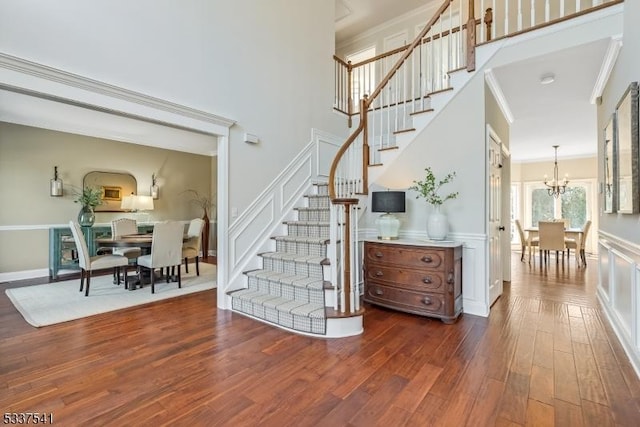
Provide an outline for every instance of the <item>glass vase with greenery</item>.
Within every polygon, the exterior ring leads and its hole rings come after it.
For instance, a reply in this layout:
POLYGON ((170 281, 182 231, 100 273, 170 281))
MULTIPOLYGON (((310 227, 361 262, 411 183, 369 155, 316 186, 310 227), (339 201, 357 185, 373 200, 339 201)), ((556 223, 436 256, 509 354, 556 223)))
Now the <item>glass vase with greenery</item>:
POLYGON ((95 207, 103 203, 102 196, 102 190, 99 188, 84 186, 81 191, 76 191, 76 197, 74 201, 76 203, 80 203, 82 207, 78 215, 78 223, 84 227, 92 227, 95 221, 95 213, 94 211, 95 207))

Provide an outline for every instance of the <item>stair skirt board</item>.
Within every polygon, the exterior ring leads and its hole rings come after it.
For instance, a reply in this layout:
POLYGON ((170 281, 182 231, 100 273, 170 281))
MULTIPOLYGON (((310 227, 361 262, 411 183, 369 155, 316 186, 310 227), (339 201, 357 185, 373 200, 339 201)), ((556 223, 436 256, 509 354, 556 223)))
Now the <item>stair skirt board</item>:
POLYGON ((315 338, 325 338, 329 339, 338 338, 344 338, 359 335, 363 333, 363 316, 361 315, 345 318, 330 318, 326 319, 326 332, 323 334, 311 333, 301 330, 292 330, 292 329, 259 317, 232 308, 232 311, 244 316, 281 329, 298 334, 315 338))
POLYGON ((327 183, 314 183, 315 193, 304 196, 307 206, 294 208, 298 216, 297 220, 284 222, 287 228, 287 235, 271 237, 275 244, 275 251, 259 254, 262 260, 262 268, 245 272, 248 284, 247 288, 229 292, 232 303, 232 310, 244 315, 293 332, 316 337, 341 337, 362 334, 362 316, 334 318, 327 318, 325 310, 327 292, 332 295, 333 289, 325 290, 324 267, 328 265, 327 248, 329 241, 329 231, 330 203, 327 183))

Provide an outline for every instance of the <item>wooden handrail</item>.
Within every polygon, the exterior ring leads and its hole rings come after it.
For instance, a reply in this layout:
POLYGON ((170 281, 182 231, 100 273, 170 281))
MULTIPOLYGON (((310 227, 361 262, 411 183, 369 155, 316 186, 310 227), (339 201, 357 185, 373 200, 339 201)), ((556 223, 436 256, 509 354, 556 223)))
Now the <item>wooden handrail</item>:
MULTIPOLYGON (((350 65, 351 68, 357 68, 373 62, 375 62, 406 50, 412 45, 408 44, 392 50, 391 50, 367 59, 350 65)), ((451 30, 447 30, 422 39, 422 44, 425 44, 443 37, 445 37, 460 31, 460 27, 455 27, 451 30)), ((344 65, 348 66, 344 60, 334 55, 334 59, 344 65)), ((480 25, 482 21, 479 19, 475 19, 475 26, 480 25)), ((463 30, 467 28, 468 23, 466 23, 461 26, 463 30)))

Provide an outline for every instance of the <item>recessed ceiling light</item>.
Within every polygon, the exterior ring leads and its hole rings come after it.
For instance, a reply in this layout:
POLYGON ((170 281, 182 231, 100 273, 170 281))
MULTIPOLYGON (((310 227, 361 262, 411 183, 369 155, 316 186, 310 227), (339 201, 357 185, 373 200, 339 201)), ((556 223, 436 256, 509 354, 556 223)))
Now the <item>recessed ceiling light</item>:
POLYGON ((549 73, 542 75, 540 79, 540 83, 544 85, 550 84, 554 82, 555 80, 555 75, 552 73, 549 73))

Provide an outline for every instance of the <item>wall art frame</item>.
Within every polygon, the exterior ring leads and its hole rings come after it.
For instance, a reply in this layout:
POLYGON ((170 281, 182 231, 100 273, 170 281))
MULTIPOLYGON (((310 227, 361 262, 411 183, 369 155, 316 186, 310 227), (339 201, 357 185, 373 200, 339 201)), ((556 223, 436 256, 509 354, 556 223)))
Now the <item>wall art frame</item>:
POLYGON ((640 147, 639 118, 639 89, 638 82, 632 82, 625 91, 616 107, 615 116, 615 145, 617 156, 616 162, 617 168, 617 212, 625 214, 640 214, 640 176, 639 165, 640 147))

